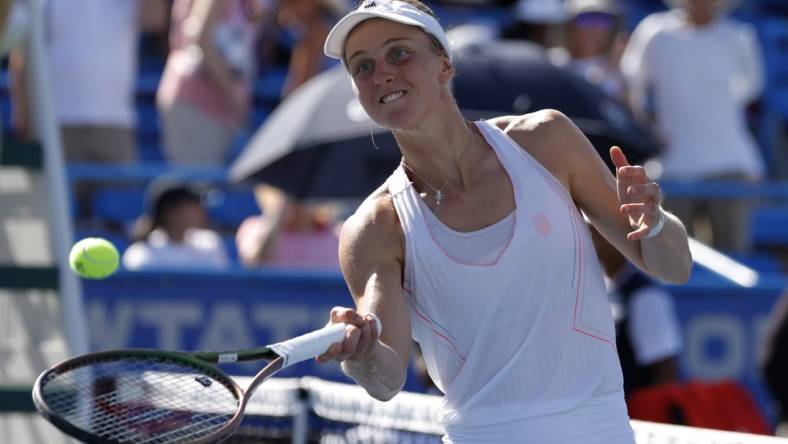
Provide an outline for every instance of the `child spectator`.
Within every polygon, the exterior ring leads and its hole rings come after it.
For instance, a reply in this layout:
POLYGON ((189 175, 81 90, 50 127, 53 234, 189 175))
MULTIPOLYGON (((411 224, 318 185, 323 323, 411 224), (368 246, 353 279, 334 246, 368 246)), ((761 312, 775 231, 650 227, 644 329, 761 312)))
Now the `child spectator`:
POLYGON ((137 222, 135 228, 135 241, 123 254, 122 263, 125 268, 131 270, 154 269, 159 268, 201 270, 211 269, 220 270, 229 267, 229 259, 219 234, 208 228, 207 213, 201 202, 200 195, 186 185, 164 181, 151 184, 148 190, 147 202, 148 210, 137 222))

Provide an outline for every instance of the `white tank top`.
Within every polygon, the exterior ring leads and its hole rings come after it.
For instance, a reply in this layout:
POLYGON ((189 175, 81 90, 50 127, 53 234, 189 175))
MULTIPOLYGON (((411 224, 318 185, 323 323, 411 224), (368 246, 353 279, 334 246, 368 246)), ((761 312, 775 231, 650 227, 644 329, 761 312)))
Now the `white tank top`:
MULTIPOLYGON (((600 267, 585 223, 562 184, 503 132, 488 122, 480 121, 477 125, 508 174, 513 186, 515 205, 512 234, 497 256, 478 261, 459 260, 442 247, 433 231, 435 218, 412 185, 401 166, 389 177, 388 186, 404 232, 406 252, 404 278, 405 293, 411 316, 412 336, 421 346, 430 376, 445 396, 440 419, 447 429, 496 424, 573 410, 595 397, 619 394, 623 405, 622 376, 615 346, 614 326, 600 267)), ((440 242, 464 242, 463 236, 445 237, 440 242)))

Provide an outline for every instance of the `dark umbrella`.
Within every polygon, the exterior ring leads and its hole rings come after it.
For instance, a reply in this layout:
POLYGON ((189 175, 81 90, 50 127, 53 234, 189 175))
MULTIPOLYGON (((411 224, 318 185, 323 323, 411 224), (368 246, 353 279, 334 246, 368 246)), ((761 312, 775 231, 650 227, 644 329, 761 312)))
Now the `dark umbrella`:
POLYGON ((359 198, 369 193, 385 181, 399 162, 400 154, 391 134, 371 121, 355 97, 347 74, 342 66, 337 66, 315 77, 294 92, 278 106, 252 138, 230 169, 230 178, 235 181, 264 182, 281 188, 296 198, 359 198))
MULTIPOLYGON (((283 101, 257 132, 231 168, 230 178, 237 181, 265 182, 283 189, 296 198, 358 198, 367 195, 383 182, 397 165, 400 155, 392 136, 368 118, 353 94, 350 82, 342 66, 337 66, 316 77, 283 101), (371 133, 375 133, 373 146, 371 133)), ((619 144, 632 162, 639 163, 658 152, 649 135, 637 126, 623 107, 583 80, 550 64, 541 50, 526 42, 491 41, 482 45, 463 46, 453 54, 458 74, 454 80, 455 96, 465 116, 471 120, 505 114, 520 114, 543 108, 559 109, 570 117, 591 140, 604 159, 608 160, 608 148, 619 144)))
POLYGON ((567 115, 590 140, 611 169, 608 151, 612 145, 620 145, 632 163, 640 163, 659 153, 659 148, 651 134, 639 125, 624 106, 584 79, 549 62, 540 47, 524 41, 508 40, 498 40, 477 44, 471 44, 456 49, 453 54, 457 75, 454 81, 454 94, 465 116, 470 119, 488 118, 504 114, 522 114, 546 108, 556 109, 567 115))

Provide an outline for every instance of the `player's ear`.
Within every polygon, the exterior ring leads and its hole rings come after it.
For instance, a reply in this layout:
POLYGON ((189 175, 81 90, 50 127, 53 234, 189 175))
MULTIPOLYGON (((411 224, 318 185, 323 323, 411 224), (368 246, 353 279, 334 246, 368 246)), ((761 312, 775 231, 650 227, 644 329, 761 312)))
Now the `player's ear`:
POLYGON ((455 70, 452 62, 449 57, 445 55, 440 55, 441 62, 441 66, 439 78, 440 82, 444 84, 449 82, 453 78, 455 74, 455 70))

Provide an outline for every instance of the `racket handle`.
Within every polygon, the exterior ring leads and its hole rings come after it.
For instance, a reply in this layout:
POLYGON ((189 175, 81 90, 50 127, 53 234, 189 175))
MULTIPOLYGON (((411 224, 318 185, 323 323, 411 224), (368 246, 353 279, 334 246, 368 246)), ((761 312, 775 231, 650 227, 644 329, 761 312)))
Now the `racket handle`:
MULTIPOLYGON (((347 324, 343 323, 337 323, 285 341, 267 346, 283 359, 283 364, 282 368, 307 360, 326 352, 331 345, 342 341, 344 337, 347 324)), ((380 319, 371 312, 376 324, 378 337, 382 331, 382 325, 380 319)))
POLYGON ((282 342, 267 346, 283 359, 283 368, 315 357, 327 351, 331 345, 342 341, 344 337, 347 324, 343 323, 337 323, 282 342))

